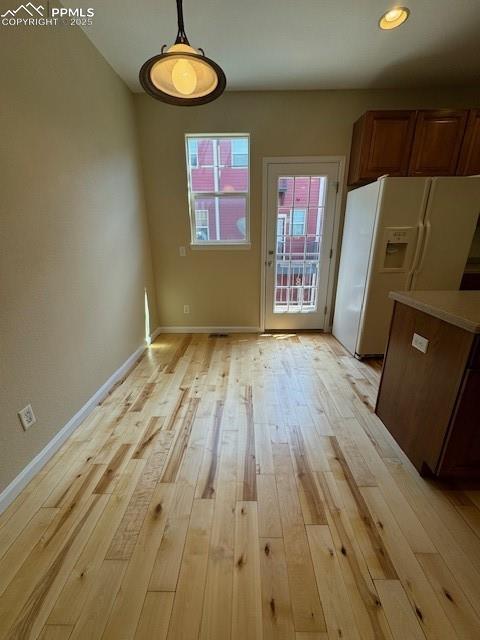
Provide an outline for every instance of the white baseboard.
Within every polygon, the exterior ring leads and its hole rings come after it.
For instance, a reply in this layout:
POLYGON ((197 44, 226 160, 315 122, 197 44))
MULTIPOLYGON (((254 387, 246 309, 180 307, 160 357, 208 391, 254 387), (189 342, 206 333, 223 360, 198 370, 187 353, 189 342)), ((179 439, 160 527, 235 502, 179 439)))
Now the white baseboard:
MULTIPOLYGON (((156 336, 161 333, 260 333, 260 327, 248 326, 203 326, 163 326, 157 328, 155 334, 156 336)), ((153 340, 153 333, 152 338, 153 340)))
POLYGON ((145 350, 145 346, 141 346, 122 364, 67 423, 57 433, 48 443, 0 494, 0 515, 55 453, 66 440, 93 410, 107 395, 110 390, 134 365, 145 350))
POLYGON ((150 343, 154 341, 158 336, 161 332, 161 327, 157 327, 152 333, 150 337, 150 343))

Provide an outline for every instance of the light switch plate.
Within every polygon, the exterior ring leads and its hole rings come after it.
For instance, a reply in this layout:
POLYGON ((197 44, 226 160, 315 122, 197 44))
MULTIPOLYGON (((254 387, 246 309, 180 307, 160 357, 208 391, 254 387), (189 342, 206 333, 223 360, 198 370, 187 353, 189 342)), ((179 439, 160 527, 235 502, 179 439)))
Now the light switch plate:
POLYGON ((412 346, 424 354, 427 353, 429 343, 428 339, 416 333, 413 334, 412 342, 412 346))
POLYGON ((29 404, 17 413, 20 419, 22 426, 25 431, 36 423, 36 418, 32 408, 30 404, 29 404))
POLYGON ((185 257, 186 255, 186 250, 185 246, 180 246, 179 249, 179 254, 181 257, 185 257))

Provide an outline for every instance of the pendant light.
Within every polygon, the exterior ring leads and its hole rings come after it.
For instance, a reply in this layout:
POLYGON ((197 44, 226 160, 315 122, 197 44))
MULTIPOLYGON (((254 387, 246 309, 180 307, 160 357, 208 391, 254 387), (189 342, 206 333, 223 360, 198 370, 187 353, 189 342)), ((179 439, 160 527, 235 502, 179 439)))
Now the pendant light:
POLYGON ((154 98, 173 105, 190 106, 200 105, 213 101, 223 93, 226 85, 226 79, 223 70, 213 61, 206 57, 202 49, 196 50, 190 46, 184 27, 182 0, 177 0, 178 33, 174 44, 164 52, 166 45, 162 46, 161 53, 147 60, 141 68, 139 75, 140 83, 147 93, 154 98))

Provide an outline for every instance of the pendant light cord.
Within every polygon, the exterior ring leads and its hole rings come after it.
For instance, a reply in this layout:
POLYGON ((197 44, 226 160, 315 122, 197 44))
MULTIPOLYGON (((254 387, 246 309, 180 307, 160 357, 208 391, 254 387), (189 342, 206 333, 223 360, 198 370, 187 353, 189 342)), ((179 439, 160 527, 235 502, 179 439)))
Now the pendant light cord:
POLYGON ((177 8, 178 31, 176 39, 175 44, 189 44, 189 42, 185 32, 183 13, 183 8, 182 4, 183 4, 182 0, 176 0, 177 8))

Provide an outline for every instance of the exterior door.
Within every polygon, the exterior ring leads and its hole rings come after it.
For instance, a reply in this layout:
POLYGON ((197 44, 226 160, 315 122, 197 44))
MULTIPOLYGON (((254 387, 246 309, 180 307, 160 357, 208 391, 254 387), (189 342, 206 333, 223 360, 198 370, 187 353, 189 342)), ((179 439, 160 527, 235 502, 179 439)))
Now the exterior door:
POLYGON ((338 188, 339 166, 338 162, 323 162, 278 164, 268 163, 266 180, 267 196, 265 292, 265 330, 290 330, 309 329, 322 330, 327 327, 327 295, 333 235, 335 204, 338 188))

